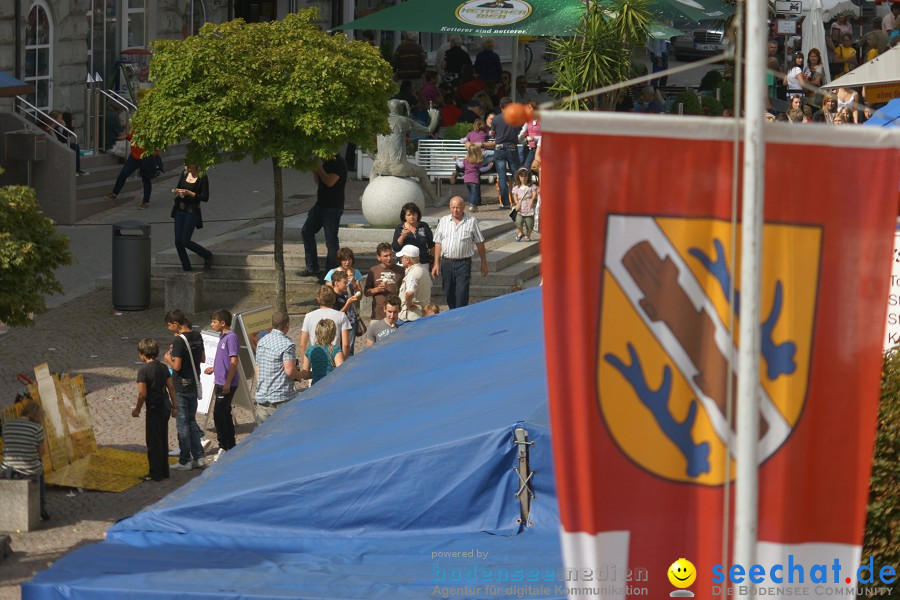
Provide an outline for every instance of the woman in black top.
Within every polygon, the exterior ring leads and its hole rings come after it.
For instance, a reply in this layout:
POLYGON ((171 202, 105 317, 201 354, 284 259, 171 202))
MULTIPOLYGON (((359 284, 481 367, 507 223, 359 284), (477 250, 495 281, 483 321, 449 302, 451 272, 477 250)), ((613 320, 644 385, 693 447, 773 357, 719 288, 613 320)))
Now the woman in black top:
POLYGON ((209 200, 209 187, 207 175, 199 175, 198 165, 192 164, 186 164, 183 172, 173 193, 176 194, 171 216, 174 220, 176 249, 184 271, 192 271, 191 265, 186 249, 190 249, 204 259, 204 270, 209 270, 212 266, 213 256, 211 252, 191 239, 194 229, 201 229, 203 225, 200 204, 209 200))
POLYGON ((432 250, 434 246, 432 230, 428 224, 421 220, 421 211, 415 203, 410 202, 401 207, 401 223, 395 230, 392 241, 392 247, 397 253, 406 245, 413 245, 418 247, 420 252, 420 262, 424 265, 429 265, 433 262, 432 250))

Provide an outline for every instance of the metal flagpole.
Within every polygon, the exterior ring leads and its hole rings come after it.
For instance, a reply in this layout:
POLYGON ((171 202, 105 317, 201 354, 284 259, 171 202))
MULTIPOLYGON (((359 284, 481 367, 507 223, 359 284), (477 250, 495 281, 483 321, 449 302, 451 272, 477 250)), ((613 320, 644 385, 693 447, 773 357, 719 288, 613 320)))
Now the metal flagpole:
MULTIPOLYGON (((763 237, 765 142, 763 134, 766 90, 766 31, 768 3, 750 0, 742 5, 745 10, 745 88, 746 92, 742 196, 742 229, 740 291, 741 295, 738 366, 735 508, 734 537, 734 564, 749 565, 756 563, 758 492, 759 382, 760 350, 760 271, 763 237)), ((750 599, 754 595, 748 590, 736 597, 750 599)), ((741 48, 737 48, 737 60, 741 59, 741 48)), ((739 15, 742 7, 739 2, 737 9, 739 15)))

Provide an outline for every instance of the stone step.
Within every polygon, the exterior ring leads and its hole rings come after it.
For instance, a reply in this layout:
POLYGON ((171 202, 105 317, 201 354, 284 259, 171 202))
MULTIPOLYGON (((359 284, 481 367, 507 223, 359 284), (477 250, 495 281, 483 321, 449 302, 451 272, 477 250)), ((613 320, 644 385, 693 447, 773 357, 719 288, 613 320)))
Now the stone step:
MULTIPOLYGON (((496 272, 534 255, 539 252, 539 242, 512 242, 487 252, 489 271, 496 272)), ((274 255, 269 252, 228 252, 216 251, 213 246, 216 273, 220 268, 245 267, 274 269, 274 255)), ((285 268, 289 273, 305 268, 305 258, 302 245, 286 243, 284 255, 285 268)), ((350 248, 354 250, 357 268, 364 273, 378 262, 373 248, 369 244, 361 249, 351 245, 350 248)), ((180 267, 181 263, 174 248, 157 254, 155 265, 159 267, 180 267)), ((203 266, 203 260, 198 256, 188 253, 192 264, 197 270, 203 266)), ((319 245, 318 251, 321 262, 326 254, 325 245, 319 245)))
MULTIPOLYGON (((204 279, 204 304, 212 306, 216 294, 231 293, 245 294, 250 293, 270 292, 274 296, 274 282, 257 282, 240 279, 204 279)), ((320 286, 316 283, 308 283, 298 284, 288 279, 287 286, 288 303, 292 306, 301 306, 314 307, 314 298, 320 286)), ((478 284, 474 278, 470 290, 470 297, 474 300, 484 300, 507 294, 521 289, 521 285, 512 284, 506 285, 478 284)), ((164 278, 155 277, 151 278, 151 291, 160 297, 164 294, 165 286, 164 278)), ((432 301, 442 305, 446 300, 438 279, 432 290, 432 301)), ((96 280, 97 289, 112 290, 112 276, 105 276, 96 280)), ((490 276, 486 281, 494 283, 490 276)), ((367 308, 364 314, 368 316, 367 308)))
MULTIPOLYGON (((96 171, 88 170, 90 174, 77 177, 76 194, 76 201, 80 201, 104 196, 111 191, 122 166, 120 163, 113 165, 107 165, 96 171)), ((183 156, 167 156, 163 160, 165 172, 153 180, 154 185, 164 179, 171 179, 180 175, 183 162, 183 156)), ((125 195, 131 192, 142 190, 142 182, 137 170, 127 181, 120 195, 125 195)))
MULTIPOLYGON (((342 245, 346 244, 351 247, 358 242, 365 242, 376 244, 382 241, 392 241, 393 229, 387 230, 380 228, 375 228, 355 226, 348 226, 350 215, 345 213, 339 237, 342 245)), ((515 225, 510 219, 479 218, 479 227, 487 240, 515 229, 515 225)), ((302 241, 301 232, 305 217, 286 219, 284 226, 284 241, 302 241)), ((270 240, 274 238, 274 225, 269 224, 262 227, 261 231, 264 238, 270 240)), ((427 217, 423 219, 433 230, 437 227, 438 218, 427 217)), ((323 240, 322 231, 316 238, 323 240)))
MULTIPOLYGON (((94 196, 79 198, 80 188, 76 189, 76 222, 98 213, 126 204, 132 203, 136 205, 140 202, 142 195, 142 184, 139 178, 129 180, 115 200, 111 200, 105 197, 106 193, 112 190, 113 182, 101 182, 94 184, 89 184, 93 193, 101 192, 100 196, 94 196)), ((154 185, 172 185, 176 180, 169 170, 165 173, 153 180, 154 185)))
MULTIPOLYGON (((233 280, 256 284, 261 286, 274 285, 276 278, 274 266, 266 267, 230 265, 220 264, 217 254, 216 264, 204 277, 205 286, 219 280, 233 280)), ((541 256, 534 255, 497 271, 490 271, 490 262, 487 280, 491 285, 514 286, 537 276, 540 272, 541 256)), ((157 264, 151 268, 151 279, 164 279, 166 274, 181 271, 180 264, 157 264)), ((286 278, 289 285, 305 285, 307 280, 300 281, 293 271, 302 267, 302 262, 288 266, 286 263, 286 278)), ((473 286, 481 279, 479 260, 473 260, 473 286)), ((434 278, 434 286, 440 286, 441 276, 434 278)), ((312 279, 308 278, 309 283, 315 287, 312 279)))

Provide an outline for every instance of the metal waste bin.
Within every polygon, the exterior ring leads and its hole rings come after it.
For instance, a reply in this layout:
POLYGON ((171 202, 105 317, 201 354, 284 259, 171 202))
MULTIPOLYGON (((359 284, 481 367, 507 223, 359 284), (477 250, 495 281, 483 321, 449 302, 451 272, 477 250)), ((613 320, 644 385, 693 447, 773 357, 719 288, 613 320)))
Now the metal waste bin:
POLYGON ((113 305, 116 310, 132 311, 146 310, 150 305, 151 261, 151 225, 138 221, 123 221, 113 225, 112 234, 112 289, 113 305))

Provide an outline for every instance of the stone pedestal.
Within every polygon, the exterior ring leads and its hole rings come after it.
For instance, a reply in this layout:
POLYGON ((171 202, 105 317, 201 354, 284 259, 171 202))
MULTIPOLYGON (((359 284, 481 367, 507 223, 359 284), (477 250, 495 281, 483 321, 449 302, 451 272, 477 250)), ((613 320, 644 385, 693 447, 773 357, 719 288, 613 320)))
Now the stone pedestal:
POLYGON ((188 272, 169 273, 165 275, 165 310, 179 309, 188 314, 199 312, 202 308, 203 284, 203 272, 192 271, 188 272))
POLYGON ((40 522, 40 492, 39 483, 26 479, 20 480, 0 479, 0 508, 0 531, 30 531, 36 529, 40 522))
POLYGON ((371 181, 364 191, 361 199, 363 215, 372 226, 389 228, 392 230, 401 222, 400 213, 402 206, 410 202, 416 203, 424 215, 425 204, 424 196, 418 183, 413 179, 390 176, 380 176, 371 181))

